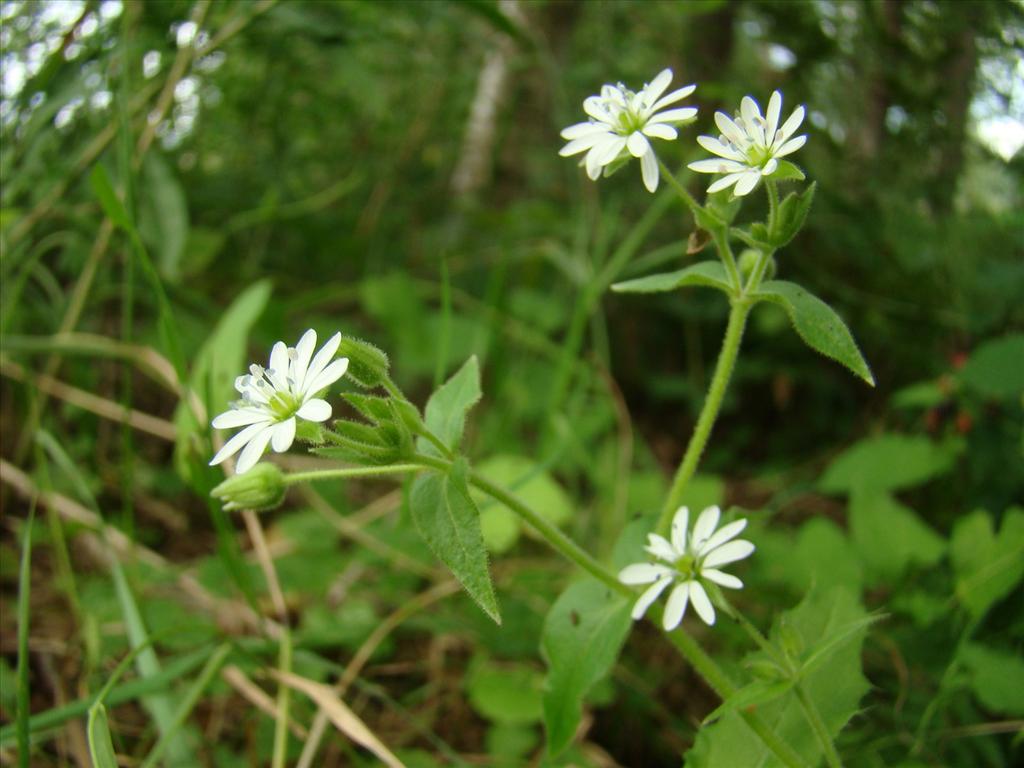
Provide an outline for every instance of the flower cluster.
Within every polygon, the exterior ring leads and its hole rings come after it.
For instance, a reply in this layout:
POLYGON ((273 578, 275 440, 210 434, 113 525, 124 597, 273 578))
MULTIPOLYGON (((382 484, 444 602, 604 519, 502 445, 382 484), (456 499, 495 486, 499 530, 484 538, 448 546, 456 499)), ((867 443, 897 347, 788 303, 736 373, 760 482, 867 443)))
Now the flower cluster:
POLYGON ((688 531, 689 509, 684 506, 678 509, 673 519, 670 541, 657 534, 649 534, 646 550, 658 562, 635 563, 624 568, 619 574, 619 580, 626 585, 650 585, 635 603, 632 613, 633 620, 641 618, 653 602, 672 584, 676 584, 668 599, 663 617, 664 628, 670 632, 681 623, 690 602, 705 624, 713 625, 716 617, 714 608, 702 582, 712 582, 731 589, 742 589, 743 583, 737 578, 720 570, 721 566, 746 558, 755 550, 754 544, 745 540, 733 540, 747 525, 746 519, 740 519, 726 525, 716 532, 721 513, 718 506, 707 507, 699 516, 692 531, 688 531))
POLYGON ((245 473, 257 463, 269 444, 276 453, 288 450, 295 437, 298 419, 321 423, 331 417, 332 410, 330 403, 315 396, 342 377, 348 368, 348 358, 333 359, 341 342, 341 333, 333 335, 314 356, 317 334, 311 329, 305 332, 295 347, 291 348, 280 341, 273 346, 268 366, 251 365, 249 374, 235 378, 235 388, 242 396, 231 408, 213 419, 212 426, 217 429, 244 428, 229 439, 210 461, 210 465, 217 465, 241 450, 235 469, 237 474, 245 473))
POLYGON ((696 117, 697 108, 685 107, 661 110, 691 95, 697 86, 689 85, 663 95, 672 79, 672 69, 665 69, 638 92, 629 91, 623 84, 603 86, 599 95, 588 97, 582 104, 591 120, 566 127, 560 135, 569 142, 559 151, 562 156, 569 156, 587 151, 584 162, 588 176, 594 181, 599 177, 603 169, 631 156, 640 159, 643 183, 650 192, 656 191, 659 183, 659 171, 658 162, 649 139, 673 140, 679 135, 675 127, 696 117))
MULTIPOLYGON (((664 95, 672 79, 672 70, 665 69, 636 93, 621 84, 603 86, 599 94, 588 97, 582 105, 590 120, 566 127, 560 134, 568 142, 559 152, 564 157, 586 152, 583 163, 592 181, 632 157, 639 158, 644 186, 653 194, 659 186, 659 162, 649 139, 673 140, 678 137, 678 126, 695 118, 698 110, 693 107, 666 108, 692 94, 697 86, 689 85, 664 95)), ((748 195, 763 177, 769 177, 779 169, 779 159, 796 151, 806 142, 806 135, 792 136, 804 120, 805 109, 800 105, 780 127, 782 95, 776 90, 770 98, 765 116, 752 96, 744 96, 738 113, 733 118, 722 112, 714 114, 721 136, 700 136, 697 143, 717 157, 692 162, 688 167, 696 172, 722 174, 707 190, 711 193, 732 187, 736 196, 748 195)))

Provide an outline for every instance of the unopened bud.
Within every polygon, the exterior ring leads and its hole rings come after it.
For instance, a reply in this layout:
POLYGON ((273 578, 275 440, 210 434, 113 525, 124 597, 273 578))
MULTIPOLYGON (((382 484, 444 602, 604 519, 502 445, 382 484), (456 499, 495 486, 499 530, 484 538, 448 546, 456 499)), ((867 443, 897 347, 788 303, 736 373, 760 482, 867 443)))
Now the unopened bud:
MULTIPOLYGON (((760 253, 753 249, 745 249, 740 255, 738 266, 745 281, 749 279, 751 275, 754 271, 761 257, 760 253)), ((776 273, 777 266, 774 257, 769 257, 762 280, 769 280, 773 279, 776 273)))
POLYGON ((285 498, 286 484, 283 475, 276 465, 264 462, 260 462, 243 474, 234 475, 228 478, 213 489, 211 495, 223 502, 226 510, 250 509, 255 511, 270 510, 280 505, 285 498))
POLYGON ((345 337, 341 340, 337 355, 349 358, 349 364, 347 370, 347 376, 359 386, 368 389, 376 388, 381 385, 387 380, 389 368, 388 357, 382 350, 367 342, 350 337, 345 337))

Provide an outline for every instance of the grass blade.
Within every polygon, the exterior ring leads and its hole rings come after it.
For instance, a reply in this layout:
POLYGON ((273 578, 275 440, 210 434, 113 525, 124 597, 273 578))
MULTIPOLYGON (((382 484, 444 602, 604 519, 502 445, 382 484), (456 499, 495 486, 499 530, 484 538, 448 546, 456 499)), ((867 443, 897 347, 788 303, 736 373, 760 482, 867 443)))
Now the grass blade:
POLYGON ((87 731, 89 752, 94 768, 117 768, 117 761, 112 742, 106 710, 102 703, 98 702, 89 709, 88 727, 87 731))
POLYGON ((19 761, 19 768, 29 768, 29 709, 30 705, 28 663, 28 638, 30 598, 30 574, 32 542, 31 538, 35 509, 34 498, 25 525, 19 574, 18 618, 17 637, 18 649, 16 679, 17 683, 16 727, 19 761))

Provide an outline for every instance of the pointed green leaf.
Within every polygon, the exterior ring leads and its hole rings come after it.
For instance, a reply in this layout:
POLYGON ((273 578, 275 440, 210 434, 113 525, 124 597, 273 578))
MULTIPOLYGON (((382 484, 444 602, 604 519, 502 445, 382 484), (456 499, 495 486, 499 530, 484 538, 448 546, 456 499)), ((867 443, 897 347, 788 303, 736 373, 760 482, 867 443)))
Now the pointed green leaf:
POLYGON ((781 306, 787 312, 795 329, 806 344, 820 353, 844 365, 870 385, 874 386, 874 378, 849 330, 838 314, 825 303, 795 283, 784 281, 770 281, 763 284, 755 296, 759 299, 768 300, 781 306))
MULTIPOLYGON (((857 599, 849 590, 839 587, 828 591, 812 590, 800 605, 784 614, 772 629, 771 640, 777 647, 783 645, 783 633, 795 636, 798 645, 830 644, 837 635, 846 635, 818 664, 801 679, 800 685, 817 708, 831 736, 835 736, 858 710, 860 699, 870 688, 862 673, 861 649, 867 629, 862 624, 850 633, 850 628, 868 616, 857 599)), ((775 768, 782 765, 735 711, 727 712, 717 722, 699 730, 695 745, 686 755, 686 768, 716 768, 720 766, 759 766, 775 768)), ((776 735, 793 748, 808 765, 820 765, 823 759, 819 741, 808 724, 794 692, 790 691, 774 700, 755 705, 762 718, 771 724, 776 735)), ((765 660, 765 654, 758 652, 748 657, 748 663, 765 660)))
POLYGON ((738 690, 724 701, 718 707, 705 717, 703 724, 711 723, 729 712, 759 706, 775 700, 789 691, 795 685, 793 680, 757 680, 738 690))
MULTIPOLYGON (((461 441, 464 429, 466 414, 481 398, 479 365, 475 354, 446 382, 432 394, 425 408, 425 420, 427 428, 447 446, 453 450, 457 449, 461 441)), ((418 449, 429 455, 439 455, 436 447, 422 437, 418 442, 418 449)))
POLYGON ((674 272, 650 275, 614 284, 611 290, 621 293, 651 293, 671 291, 681 287, 697 285, 715 288, 732 295, 734 290, 721 263, 716 261, 704 261, 674 272))
POLYGON ((819 482, 819 488, 828 493, 851 493, 857 490, 899 490, 919 485, 950 470, 963 447, 961 441, 937 443, 925 437, 895 434, 882 434, 860 440, 838 455, 828 467, 819 482))
POLYGON ((969 642, 959 653, 959 659, 969 671, 972 689, 980 702, 992 712, 1011 716, 1024 716, 1024 660, 1017 654, 969 642))
POLYGON ((98 702, 89 709, 87 729, 88 746, 93 768, 117 768, 118 764, 112 743, 106 709, 102 703, 98 702))
POLYGON ((991 516, 987 512, 979 510, 959 520, 954 528, 950 545, 950 557, 956 577, 956 596, 973 618, 980 618, 998 601, 1011 592, 1024 577, 1024 510, 1016 506, 1006 511, 997 536, 991 516))
POLYGON ((449 569, 479 606, 497 623, 502 623, 488 568, 488 558, 481 531, 479 512, 469 493, 467 478, 468 468, 464 459, 459 458, 447 474, 429 473, 420 476, 413 484, 409 501, 412 517, 421 535, 434 553, 449 569))
POLYGON ((801 181, 806 178, 802 170, 792 162, 784 160, 780 160, 775 171, 771 174, 770 179, 777 181, 783 181, 792 180, 801 181))
POLYGON ((851 498, 849 513, 849 524, 851 537, 865 567, 869 583, 891 583, 912 565, 927 567, 935 564, 945 553, 946 541, 922 521, 912 509, 903 505, 885 491, 855 491, 851 498))
POLYGON ((800 193, 791 193, 780 203, 776 218, 774 230, 769 234, 773 247, 780 248, 790 242, 802 228, 813 201, 817 184, 813 183, 800 193))
POLYGON ((571 584, 553 604, 544 622, 541 650, 548 664, 548 675, 544 686, 543 707, 549 754, 556 755, 568 746, 580 723, 584 698, 593 685, 609 674, 616 661, 631 625, 629 600, 590 578, 571 584))
POLYGON ((97 164, 92 169, 89 180, 92 187, 97 196, 105 214, 115 226, 130 232, 133 228, 131 220, 123 203, 115 190, 106 168, 101 164, 97 164))

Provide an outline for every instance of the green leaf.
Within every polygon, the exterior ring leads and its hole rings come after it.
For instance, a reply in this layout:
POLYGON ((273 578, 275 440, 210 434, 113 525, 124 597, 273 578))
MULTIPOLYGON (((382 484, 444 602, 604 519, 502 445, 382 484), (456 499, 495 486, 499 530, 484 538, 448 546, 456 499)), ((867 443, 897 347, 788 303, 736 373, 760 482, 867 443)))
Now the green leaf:
POLYGON ((488 558, 481 532, 479 512, 469 492, 466 478, 468 470, 465 460, 461 458, 455 461, 447 474, 428 473, 420 476, 413 484, 409 501, 412 517, 421 535, 434 553, 451 571, 481 608, 497 623, 501 623, 500 613, 488 569, 488 558))
POLYGON ((1020 398, 1024 393, 1024 334, 1016 333, 988 341, 977 348, 972 354, 958 374, 965 385, 983 395, 995 399, 1003 399, 1020 398))
POLYGON ((914 511, 900 503, 886 491, 854 491, 849 508, 849 525, 852 539, 859 553, 871 583, 891 582, 899 577, 911 564, 925 567, 936 564, 945 553, 946 543, 936 532, 921 521, 914 511))
POLYGON ((956 596, 974 619, 980 618, 998 601, 1011 592, 1024 577, 1024 510, 1016 507, 1006 511, 997 536, 991 516, 987 512, 979 510, 959 520, 953 530, 950 545, 950 555, 956 579, 956 596))
MULTIPOLYGON (((269 280, 261 280, 248 287, 235 299, 221 316, 216 326, 196 355, 190 378, 190 387, 204 399, 207 412, 211 417, 225 410, 231 400, 236 397, 233 384, 235 377, 244 370, 247 359, 247 340, 252 327, 263 312, 271 295, 271 284, 269 280)), ((203 474, 196 466, 204 468, 210 456, 198 452, 206 448, 196 439, 207 431, 207 424, 199 424, 187 403, 181 402, 176 410, 174 420, 177 430, 174 460, 179 474, 193 484, 201 482, 203 474)))
POLYGON ((734 290, 722 265, 717 261, 704 261, 674 272, 655 274, 618 283, 611 285, 613 291, 621 293, 650 293, 665 292, 688 286, 701 286, 712 287, 732 295, 734 290))
MULTIPOLYGON (((508 454, 500 454, 491 457, 476 466, 476 471, 485 478, 511 491, 525 503, 554 525, 562 525, 570 519, 573 509, 572 500, 549 473, 529 458, 508 454)), ((483 536, 489 550, 495 553, 505 552, 513 546, 518 539, 522 526, 519 516, 506 506, 477 491, 472 492, 481 509, 483 536)))
POLYGON ((772 245, 776 248, 780 248, 789 243, 798 233, 803 226, 811 206, 816 188, 816 183, 813 183, 800 193, 791 193, 784 198, 778 208, 774 229, 770 234, 772 245))
POLYGON ((169 280, 177 280, 181 273, 181 262, 189 232, 189 216, 185 194, 173 171, 158 153, 148 153, 143 164, 143 179, 139 215, 139 230, 151 252, 155 254, 159 272, 169 280))
POLYGON ((703 724, 708 724, 718 719, 727 713, 752 707, 756 708, 762 705, 775 700, 789 691, 795 685, 793 680, 756 680, 738 690, 724 701, 714 710, 704 718, 703 724))
MULTIPOLYGON (((863 624, 850 633, 850 627, 868 616, 851 591, 841 588, 811 591, 800 605, 781 616, 772 630, 771 639, 776 646, 781 646, 783 633, 795 636, 799 645, 828 644, 836 636, 847 635, 820 664, 802 678, 801 685, 820 713, 830 734, 834 737, 858 710, 859 701, 870 687, 861 670, 861 648, 866 629, 863 624)), ((686 768, 718 768, 722 766, 757 766, 776 768, 782 764, 749 728, 736 711, 725 713, 719 721, 700 730, 694 746, 686 755, 686 768)), ((776 699, 757 706, 757 711, 779 737, 788 744, 810 765, 820 765, 823 756, 818 740, 808 725, 794 693, 789 692, 776 699)), ((753 664, 767 659, 762 652, 748 656, 748 663, 753 664)))
POLYGON ((631 626, 630 601, 593 579, 588 579, 570 585, 553 604, 544 622, 541 649, 548 666, 543 698, 544 720, 547 733, 549 754, 556 755, 568 746, 580 723, 584 698, 589 690, 610 672, 614 665, 631 626))
POLYGON ((802 170, 792 162, 784 160, 780 160, 775 171, 770 176, 771 179, 777 181, 786 181, 790 180, 801 181, 806 178, 802 170))
POLYGON ((101 164, 96 164, 90 174, 90 184, 97 196, 106 216, 118 227, 129 232, 133 229, 130 217, 122 201, 116 192, 106 168, 101 164))
POLYGON ((1007 716, 1024 716, 1024 661, 1019 654, 1011 653, 977 644, 968 644, 959 652, 959 659, 969 671, 971 686, 978 700, 990 711, 1007 716))
POLYGON ((835 458, 819 481, 819 488, 826 493, 851 493, 857 490, 899 490, 919 485, 950 470, 962 446, 960 442, 935 443, 925 437, 885 434, 860 440, 835 458))
POLYGON ((117 768, 118 765, 112 742, 106 709, 102 703, 98 702, 89 709, 87 729, 88 746, 93 768, 117 768))
POLYGON ((859 593, 864 580, 862 563, 853 545, 840 527, 825 517, 815 517, 802 524, 795 538, 775 531, 758 532, 757 542, 761 556, 758 568, 763 568, 769 579, 782 581, 803 594, 813 586, 823 589, 844 585, 855 593, 859 593))
MULTIPOLYGON (((479 365, 475 354, 446 382, 433 393, 427 403, 425 410, 425 421, 428 429, 452 450, 456 450, 461 442, 464 430, 466 414, 481 398, 479 365)), ((427 455, 439 455, 437 448, 424 438, 419 438, 418 449, 427 455)))
POLYGON ((778 304, 787 312, 795 329, 806 344, 820 353, 844 365, 873 387, 874 379, 850 332, 839 315, 825 303, 795 283, 784 281, 770 281, 763 284, 755 295, 759 298, 778 304))
POLYGON ((542 716, 542 675, 536 670, 524 664, 498 664, 477 656, 470 665, 466 679, 469 702, 478 713, 492 722, 513 725, 539 721, 542 716))

